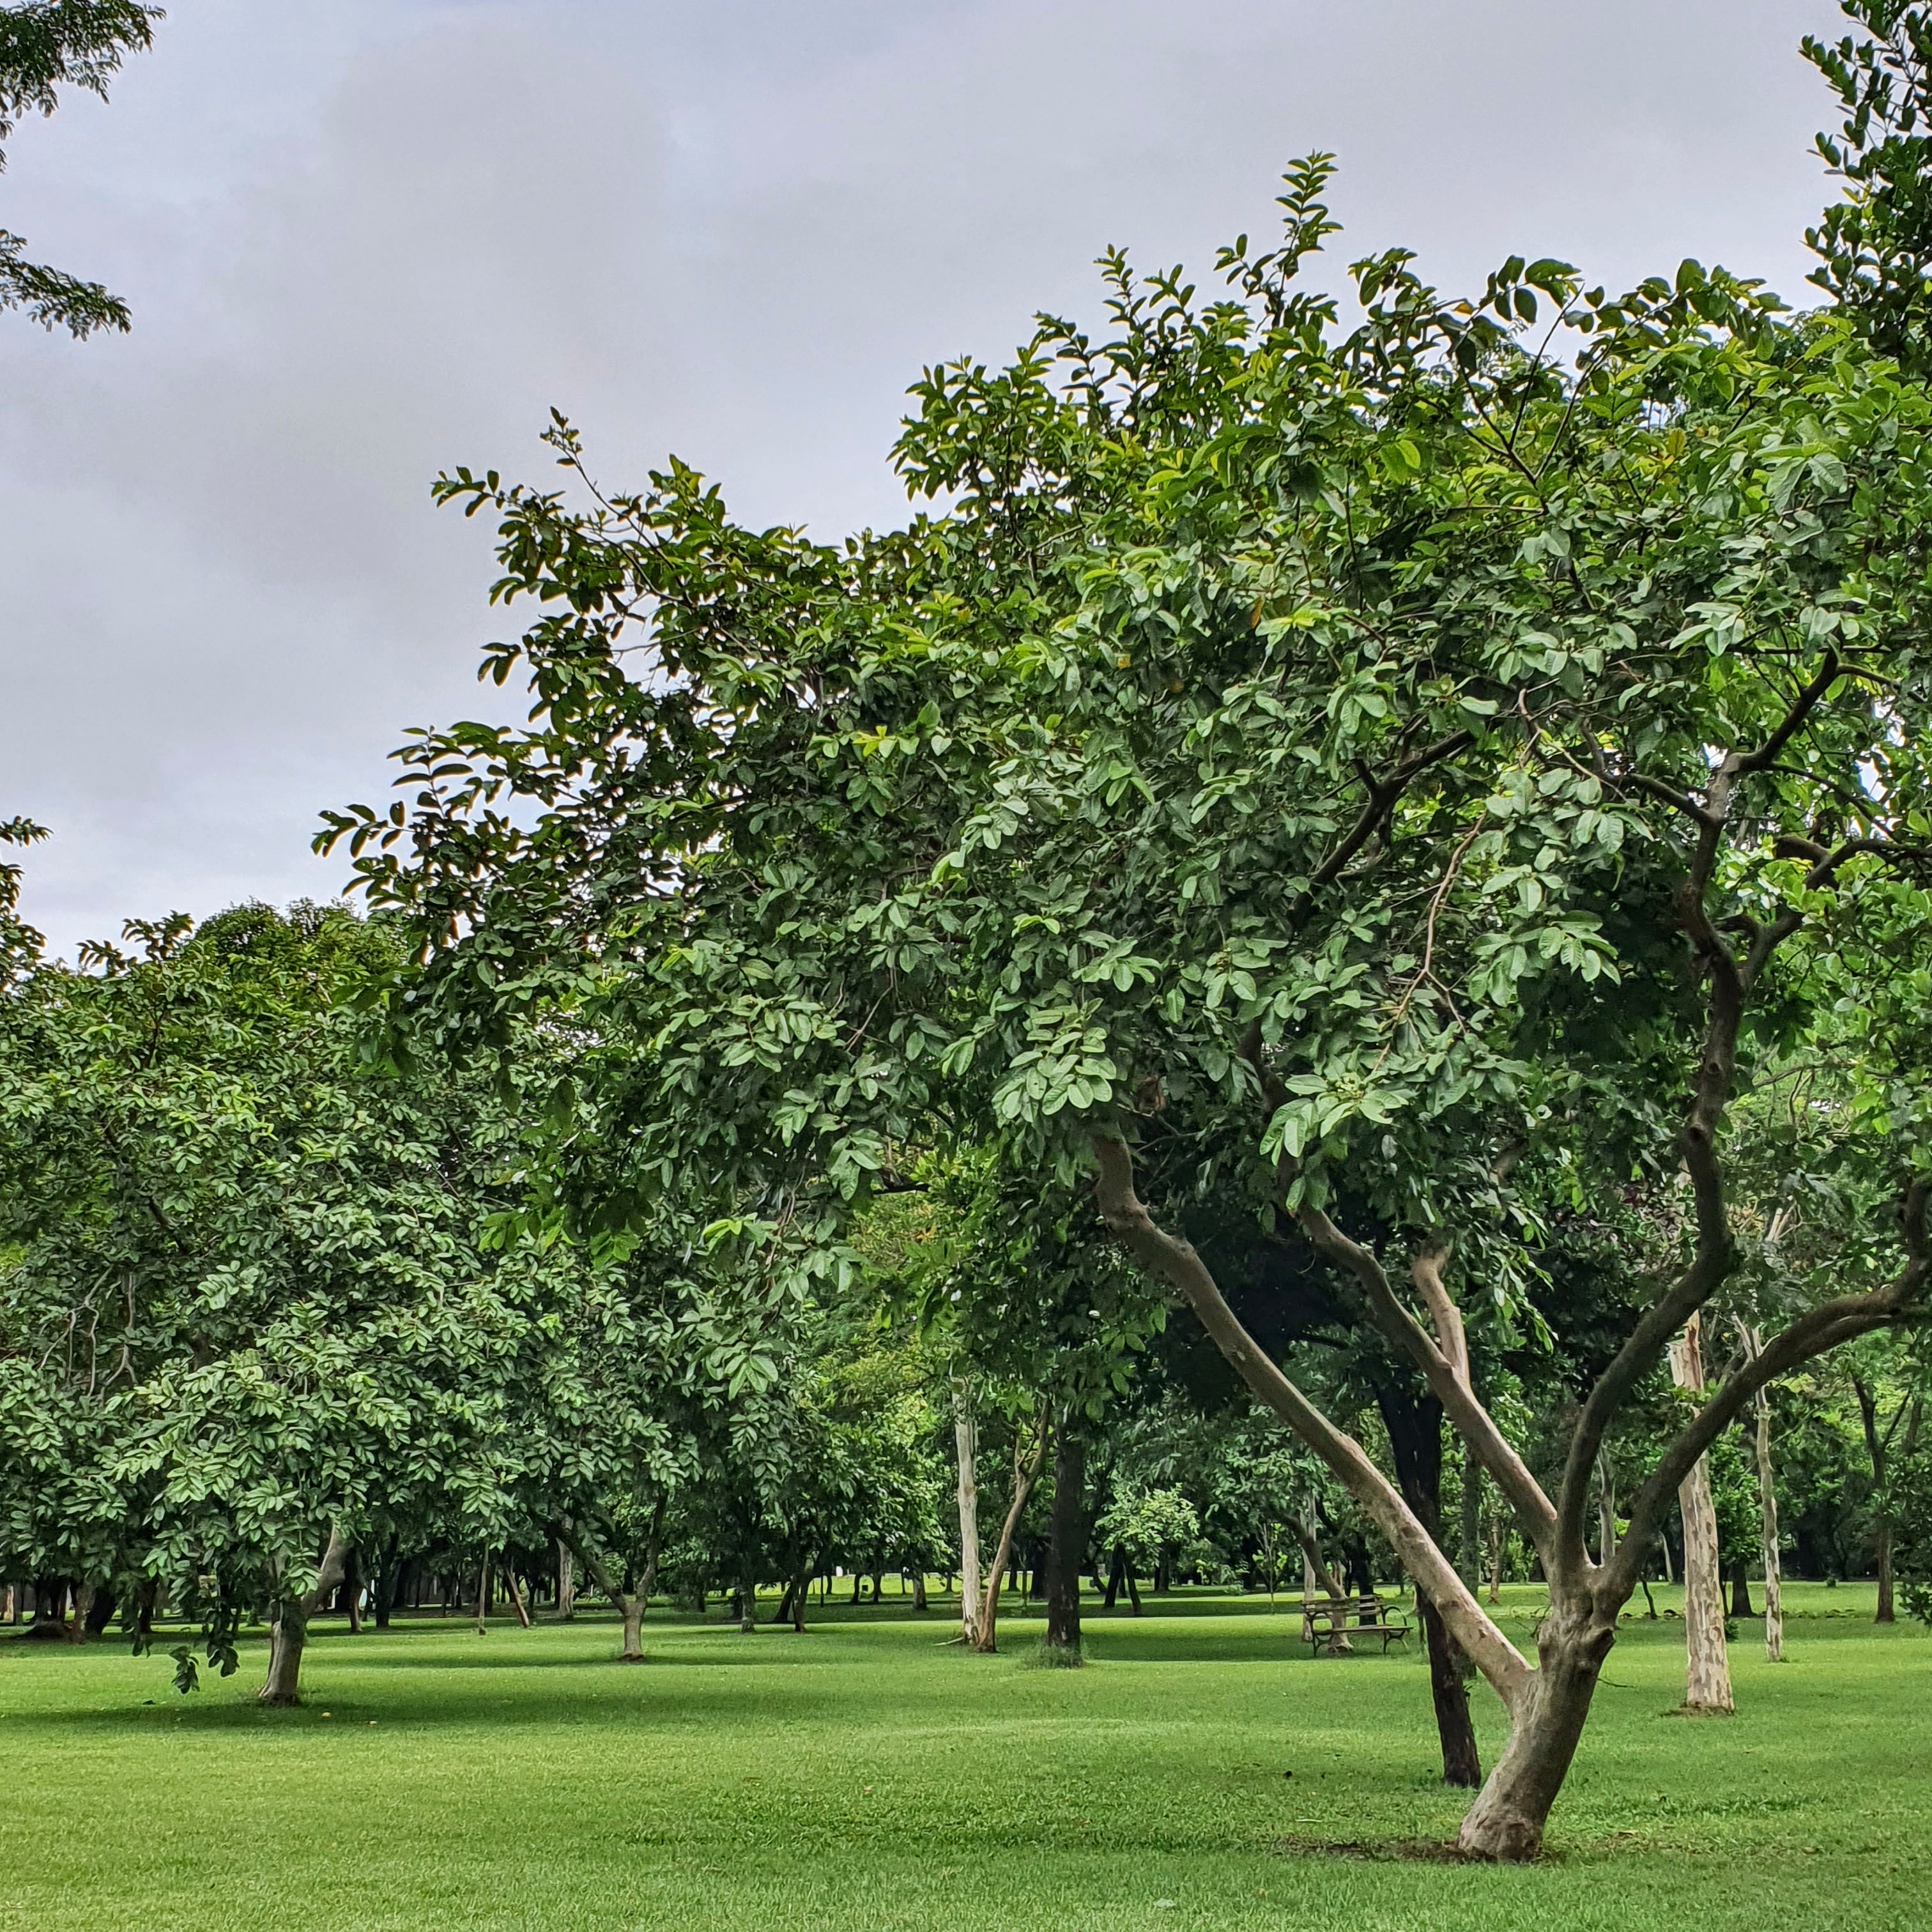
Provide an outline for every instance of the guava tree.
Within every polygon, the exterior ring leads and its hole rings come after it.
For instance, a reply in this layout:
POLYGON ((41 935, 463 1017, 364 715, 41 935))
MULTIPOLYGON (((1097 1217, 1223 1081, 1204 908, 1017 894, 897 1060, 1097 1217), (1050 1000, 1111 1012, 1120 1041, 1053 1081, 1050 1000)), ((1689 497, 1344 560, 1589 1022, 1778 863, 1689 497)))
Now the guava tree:
MULTIPOLYGON (((1677 1485, 1766 1385, 1826 1348, 1906 1318, 1925 1288, 1928 1060, 1916 986, 1928 952, 1924 384, 1879 352, 1850 310, 1793 318, 1756 284, 1692 263, 1616 296, 1557 262, 1511 260, 1466 301, 1442 297, 1395 250, 1355 265, 1356 327, 1300 278, 1332 227, 1318 157, 1290 176, 1282 247, 1224 251, 1224 300, 1109 259, 1113 339, 1051 320, 1011 368, 928 371, 899 460, 945 512, 836 550, 736 526, 703 480, 674 465, 641 496, 572 500, 462 472, 442 494, 500 519, 501 596, 543 610, 487 668, 530 676, 532 724, 426 733, 405 752, 409 802, 338 815, 370 892, 412 920, 422 960, 387 996, 398 1028, 447 1041, 494 1038, 531 1008, 580 1013, 604 1046, 572 1076, 628 1164, 586 1214, 622 1220, 673 1186, 709 1189, 735 1229, 791 1270, 831 1268, 854 1204, 924 1148, 977 1144, 1009 1171, 1090 1175, 1099 1218, 1149 1280, 1190 1306, 1256 1397, 1299 1435, 1376 1525, 1510 1715, 1510 1741, 1462 1828, 1468 1856, 1532 1856, 1581 1735, 1603 1660, 1677 1485), (1806 1305, 1718 1383, 1635 1483, 1621 1542, 1591 1541, 1600 1452, 1624 1406, 1769 1222, 1726 1154, 1733 1094, 1829 1034, 1868 1165, 1889 1174, 1880 1285, 1806 1305), (1532 1662, 1487 1615, 1400 1485, 1256 1342, 1187 1228, 1191 1207, 1218 1190, 1310 1244, 1390 1357, 1419 1377, 1540 1556, 1552 1600, 1532 1662), (1536 1469, 1475 1391, 1462 1304, 1522 1305, 1558 1227, 1596 1216, 1631 1312, 1550 1462, 1536 1469)), ((582 452, 562 424, 552 440, 580 484, 582 452)), ((568 1173, 580 1141, 560 1134, 548 1160, 568 1173)))

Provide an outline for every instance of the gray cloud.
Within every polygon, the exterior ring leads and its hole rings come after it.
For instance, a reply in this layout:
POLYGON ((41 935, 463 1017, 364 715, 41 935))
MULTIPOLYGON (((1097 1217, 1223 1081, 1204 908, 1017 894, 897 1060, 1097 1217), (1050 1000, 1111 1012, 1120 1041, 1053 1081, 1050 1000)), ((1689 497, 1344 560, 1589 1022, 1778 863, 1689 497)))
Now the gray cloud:
POLYGON ((630 482, 671 448, 721 478, 742 514, 837 531, 902 513, 884 458, 905 384, 926 361, 1004 351, 1039 307, 1093 313, 1092 255, 1118 239, 1144 260, 1210 265, 1217 241, 1268 226, 1274 178, 1291 156, 1320 146, 1342 154, 1342 256, 1402 240, 1445 285, 1468 284, 1511 250, 1561 254, 1621 281, 1697 254, 1802 291, 1802 229, 1827 194, 1806 147, 1826 105, 1795 42, 1837 20, 1828 0, 1544 0, 1228 1, 1210 9, 1138 0, 844 0, 436 5, 343 0, 290 10, 236 0, 177 0, 152 54, 130 65, 106 110, 85 100, 21 132, 0 190, 0 218, 62 265, 103 277, 136 304, 134 336, 76 345, 0 317, 0 815, 24 809, 56 829, 30 863, 28 909, 62 946, 154 911, 334 890, 344 869, 306 853, 319 807, 379 795, 402 726, 476 710, 475 646, 491 634, 486 532, 428 506, 428 480, 458 461, 538 472, 534 434, 554 402, 582 422, 605 474, 630 482))

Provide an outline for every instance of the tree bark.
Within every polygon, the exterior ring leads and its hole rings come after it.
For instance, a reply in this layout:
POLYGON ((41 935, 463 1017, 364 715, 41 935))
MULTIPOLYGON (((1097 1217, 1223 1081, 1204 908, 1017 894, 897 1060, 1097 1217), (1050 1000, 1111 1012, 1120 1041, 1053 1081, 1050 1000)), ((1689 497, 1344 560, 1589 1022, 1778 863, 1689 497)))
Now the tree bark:
POLYGON ((976 1424, 971 1410, 969 1390, 963 1380, 955 1382, 953 1391, 955 1428, 958 1472, 957 1502, 960 1533, 962 1636, 967 1646, 979 1648, 982 1589, 980 1544, 977 1521, 976 1460, 976 1424))
POLYGON ((74 1585, 73 1612, 66 1631, 68 1642, 76 1646, 84 1645, 90 1633, 90 1618, 96 1593, 94 1586, 81 1580, 74 1585))
POLYGON ((506 1560, 503 1572, 505 1583, 521 1628, 526 1629, 531 1628, 531 1620, 512 1567, 506 1560))
MULTIPOLYGON (((1684 1707, 1689 1712, 1730 1714, 1735 1708, 1729 1671, 1717 1524, 1712 1496, 1707 1456, 1700 1456, 1678 1485, 1678 1497, 1684 1532, 1684 1621, 1687 1652, 1687 1687, 1684 1707)), ((1670 1349, 1672 1371, 1677 1387, 1700 1395, 1705 1385, 1700 1344, 1700 1317, 1694 1314, 1670 1349)))
POLYGON ((1874 1391, 1862 1376, 1854 1374, 1852 1378, 1859 1408, 1874 1478, 1874 1539, 1878 1586, 1878 1598, 1874 1622, 1889 1624, 1896 1622, 1894 1568, 1894 1526, 1887 1485, 1890 1430, 1881 1432, 1877 1426, 1876 1408, 1874 1391))
POLYGON ((1034 1441, 1031 1454, 1022 1466, 1018 1442, 1016 1441, 1013 1491, 993 1561, 988 1568, 976 1649, 989 1654, 995 1651, 999 1596, 1004 1572, 1011 1561, 1014 1538, 1018 1521, 1042 1466, 1048 1441, 1052 1432, 1048 1413, 1043 1404, 1036 1415, 1034 1441))
POLYGON ((622 1645, 619 1661, 627 1664, 641 1664, 646 1660, 641 1646, 641 1626, 646 1601, 641 1592, 620 1593, 616 1598, 622 1622, 622 1645))
POLYGON ((1082 1642, 1080 1612, 1081 1564, 1086 1540, 1085 1484, 1086 1444, 1070 1411, 1061 1420, 1055 1443, 1054 1490, 1046 1565, 1046 1628, 1044 1642, 1049 1647, 1078 1653, 1082 1642))
POLYGON ((282 1598, 271 1628, 269 1665, 266 1680, 257 1696, 260 1702, 273 1706, 290 1706, 298 1701, 300 1668, 310 1620, 340 1584, 347 1560, 348 1547, 333 1525, 313 1587, 302 1596, 282 1598))
MULTIPOLYGON (((1469 1708, 1467 1685, 1468 1667, 1427 1592, 1418 1585, 1418 1603, 1429 1657, 1431 1689, 1445 1784, 1475 1790, 1482 1782, 1479 1753, 1469 1708)), ((1442 1406, 1432 1395, 1418 1398, 1403 1390, 1378 1390, 1378 1402, 1388 1432, 1402 1496, 1428 1534, 1441 1540, 1442 1406)))
POLYGON ((1516 1862, 1533 1858, 1540 1849, 1550 1811, 1564 1783, 1589 1711, 1602 1664, 1615 1642, 1614 1612, 1608 1623, 1592 1611, 1578 1613, 1552 1607, 1538 1633, 1539 1668, 1526 1678, 1512 1707, 1510 1734, 1505 1749, 1460 1827, 1456 1846, 1466 1858, 1516 1862))
MULTIPOLYGON (((1754 1396, 1754 1446, 1760 1508, 1761 1550, 1766 1596, 1765 1639, 1767 1661, 1784 1661, 1781 1600, 1781 1558, 1771 1433, 1771 1411, 1768 1390, 1761 1387, 1754 1396)), ((1748 1360, 1754 1361, 1762 1349, 1762 1331, 1755 1325, 1733 1317, 1734 1324, 1748 1360)))
POLYGON ((476 1629, 479 1636, 487 1634, 487 1616, 490 1596, 490 1553, 486 1550, 482 1556, 476 1608, 476 1629))
POLYGON ((561 1621, 572 1621, 574 1618, 575 1592, 574 1559, 568 1546, 560 1537, 557 1546, 557 1592, 559 1616, 561 1621))

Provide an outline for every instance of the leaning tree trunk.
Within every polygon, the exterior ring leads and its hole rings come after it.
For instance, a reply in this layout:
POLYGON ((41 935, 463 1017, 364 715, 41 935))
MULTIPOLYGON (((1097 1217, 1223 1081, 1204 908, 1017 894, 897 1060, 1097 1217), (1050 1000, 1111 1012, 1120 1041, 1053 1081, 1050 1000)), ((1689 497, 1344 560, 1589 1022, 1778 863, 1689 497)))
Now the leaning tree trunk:
POLYGON ((956 1382, 953 1393, 956 1441, 958 1466, 958 1508, 960 1532, 962 1638, 968 1648, 978 1648, 980 1639, 982 1594, 981 1553, 976 1512, 976 1427, 966 1384, 956 1382))
MULTIPOLYGON (((1684 1620, 1687 1651, 1687 1688, 1684 1707, 1688 1712, 1730 1714, 1735 1709, 1728 1666, 1718 1528, 1712 1495, 1708 1456, 1700 1456, 1679 1486, 1678 1498, 1684 1527, 1684 1620)), ((1695 1395, 1705 1388, 1700 1345, 1700 1317, 1694 1313, 1670 1348, 1670 1364, 1676 1385, 1695 1395)))
POLYGON ((1085 1441, 1075 1426, 1070 1409, 1058 1432, 1054 1460, 1054 1488, 1046 1567, 1046 1628, 1044 1641, 1047 1647, 1078 1654, 1081 1648, 1080 1576, 1087 1533, 1085 1514, 1085 1441))
POLYGON ((1467 1858, 1517 1862, 1534 1858, 1540 1850, 1549 1813, 1563 1784, 1590 1708, 1600 1669, 1616 1640, 1614 1614, 1608 1622, 1592 1611, 1553 1606, 1538 1633, 1539 1669, 1526 1677, 1513 1710, 1508 1744, 1460 1828, 1456 1847, 1467 1858))
POLYGON ((1321 1546, 1316 1527, 1316 1499, 1312 1492, 1306 1502, 1303 1516, 1292 1524, 1303 1554, 1304 1605, 1312 1598, 1318 1582, 1330 1600, 1328 1641, 1322 1654, 1332 1657, 1352 1654, 1352 1646, 1347 1634, 1346 1606, 1349 1598, 1345 1585, 1328 1563, 1321 1546))
MULTIPOLYGON (((1432 1695, 1445 1784, 1473 1790, 1482 1783, 1480 1759, 1468 1698, 1468 1667, 1459 1647, 1454 1644, 1433 1600, 1418 1584, 1416 1594, 1429 1658, 1432 1695)), ((1404 1390, 1379 1390, 1377 1400, 1390 1440, 1400 1486, 1406 1501, 1430 1538, 1441 1542, 1442 1404, 1432 1395, 1418 1397, 1404 1390)))
POLYGON ((349 1550, 338 1530, 332 1526, 313 1588, 302 1596, 280 1598, 271 1629, 269 1670, 257 1699, 265 1705, 290 1706, 298 1700, 300 1667, 310 1620, 341 1582, 349 1550))
POLYGON ((1044 1406, 1036 1418, 1035 1440, 1031 1454, 1023 1466, 1020 1460, 1018 1442, 1016 1440, 1013 1491, 992 1562, 988 1572, 976 1649, 989 1654, 995 1652, 998 1604, 1003 1578, 1012 1558, 1014 1539, 1019 1519, 1042 1464, 1046 1445, 1052 1430, 1044 1406))

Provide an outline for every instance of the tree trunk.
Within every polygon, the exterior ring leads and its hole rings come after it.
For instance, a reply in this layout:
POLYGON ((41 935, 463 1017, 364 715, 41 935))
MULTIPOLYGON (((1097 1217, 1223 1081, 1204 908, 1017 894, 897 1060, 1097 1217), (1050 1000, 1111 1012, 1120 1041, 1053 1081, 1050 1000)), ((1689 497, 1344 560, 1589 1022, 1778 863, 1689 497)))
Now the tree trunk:
POLYGON ((966 1645, 976 1649, 979 1647, 982 1588, 980 1546, 976 1514, 976 1426, 970 1408, 969 1393, 964 1382, 956 1382, 953 1392, 956 1442, 958 1466, 958 1510, 960 1529, 962 1636, 966 1645))
POLYGON ((791 1622, 794 1634, 803 1634, 806 1628, 806 1618, 810 1579, 809 1570, 802 1570, 794 1580, 792 1598, 791 1622))
POLYGON ((620 1661, 626 1664, 641 1664, 646 1660, 641 1646, 641 1624, 644 1612, 645 1600, 641 1592, 620 1594, 616 1600, 622 1621, 622 1646, 620 1661))
POLYGON ((490 1595, 490 1558, 487 1549, 482 1556, 476 1608, 476 1629, 479 1636, 487 1634, 487 1615, 490 1595))
POLYGON ((512 1567, 506 1561, 503 1572, 505 1583, 521 1628, 526 1629, 531 1628, 531 1620, 512 1567))
POLYGON ((1730 1614, 1734 1618, 1748 1618, 1755 1615, 1748 1592, 1748 1561, 1741 1556, 1735 1559, 1732 1566, 1730 1580, 1730 1614))
MULTIPOLYGON (((1766 1649, 1768 1662, 1783 1661, 1783 1624, 1781 1607, 1781 1562, 1771 1433, 1771 1409, 1768 1390, 1760 1388, 1754 1396, 1755 1458, 1760 1505, 1761 1547, 1766 1598, 1766 1649)), ((1762 1332, 1755 1325, 1734 1321, 1748 1360, 1754 1360, 1762 1348, 1762 1332)))
POLYGON ((112 1590, 102 1587, 96 1590, 85 1621, 87 1634, 98 1637, 104 1630, 116 1611, 116 1598, 112 1590))
POLYGON ((300 1667, 310 1620, 339 1586, 346 1564, 349 1548, 332 1526, 313 1588, 302 1597, 281 1598, 271 1629, 269 1666, 257 1700, 267 1706, 290 1706, 298 1700, 300 1667))
POLYGON ((1605 1624, 1589 1612, 1568 1612, 1553 1606, 1538 1632, 1539 1669, 1526 1679, 1514 1712, 1508 1744, 1460 1828, 1456 1846, 1466 1858, 1516 1862, 1534 1858, 1540 1850, 1548 1814, 1564 1783, 1590 1707, 1602 1665, 1616 1640, 1614 1621, 1605 1624))
POLYGON ((75 1646, 83 1645, 90 1633, 90 1618, 95 1594, 94 1586, 84 1581, 77 1581, 74 1586, 73 1613, 67 1630, 67 1641, 75 1646))
POLYGON ((1056 1440, 1054 1496, 1046 1564, 1046 1646, 1078 1654, 1081 1648, 1080 1595, 1081 1567, 1086 1540, 1085 1496, 1086 1444, 1070 1412, 1063 1418, 1056 1440))
POLYGON ((927 1582, 926 1576, 922 1566, 913 1580, 913 1609, 915 1612, 925 1612, 928 1608, 927 1582))
POLYGON ((1482 1563, 1481 1528, 1484 1475, 1481 1463, 1472 1446, 1465 1443, 1460 1510, 1459 1568, 1472 1594, 1480 1585, 1482 1563))
POLYGON ((574 1561, 568 1545, 560 1538, 557 1547, 557 1594, 560 1620, 574 1621, 575 1602, 574 1561))
MULTIPOLYGON (((1304 1603, 1312 1597, 1318 1584, 1330 1599, 1331 1609, 1328 1620, 1328 1640, 1322 1654, 1331 1657, 1352 1654, 1352 1646, 1347 1634, 1346 1610, 1348 1593, 1343 1582, 1329 1565, 1322 1551, 1317 1532, 1316 1498, 1312 1492, 1307 1498, 1302 1516, 1292 1525, 1303 1554, 1304 1603)), ((1312 1633, 1312 1623, 1304 1627, 1312 1633)))
POLYGON ((1035 1439, 1031 1454, 1022 1468, 1016 1440, 1013 1492, 993 1561, 988 1570, 976 1648, 986 1654, 995 1652, 998 1602, 1003 1576, 1010 1562, 1017 1524, 1042 1466, 1048 1438, 1052 1432, 1048 1413, 1043 1406, 1035 1418, 1035 1439))
POLYGON ((1876 1402, 1872 1389, 1862 1376, 1855 1374, 1852 1378, 1859 1407, 1874 1477, 1874 1539, 1878 1584, 1878 1600, 1874 1622, 1884 1624, 1895 1623, 1893 1521, 1888 1490, 1888 1461, 1890 1430, 1881 1433, 1877 1426, 1876 1402))
MULTIPOLYGON (((1717 1526, 1712 1496, 1708 1456, 1700 1456, 1679 1486, 1678 1496, 1684 1536, 1684 1620, 1687 1652, 1687 1687, 1684 1708, 1691 1712, 1729 1714, 1735 1709, 1728 1666, 1717 1526)), ((1705 1388, 1700 1343, 1700 1318, 1694 1313, 1670 1350, 1672 1372, 1677 1386, 1696 1395, 1705 1388)))
MULTIPOLYGON (((1430 1662, 1431 1689, 1445 1784, 1473 1790, 1481 1784, 1480 1758, 1469 1709, 1467 1685, 1470 1670, 1460 1648, 1454 1642, 1432 1599, 1418 1586, 1417 1596, 1430 1662)), ((1442 1406, 1432 1395, 1418 1397, 1402 1390, 1378 1391, 1378 1403, 1390 1439, 1400 1486, 1411 1510, 1432 1539, 1441 1539, 1442 1406)))

